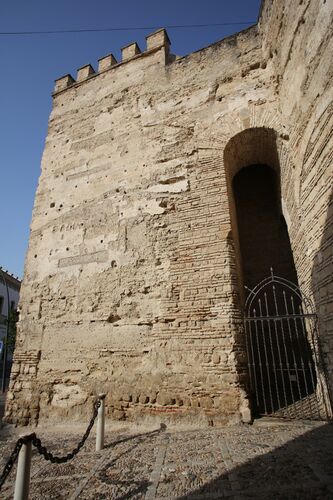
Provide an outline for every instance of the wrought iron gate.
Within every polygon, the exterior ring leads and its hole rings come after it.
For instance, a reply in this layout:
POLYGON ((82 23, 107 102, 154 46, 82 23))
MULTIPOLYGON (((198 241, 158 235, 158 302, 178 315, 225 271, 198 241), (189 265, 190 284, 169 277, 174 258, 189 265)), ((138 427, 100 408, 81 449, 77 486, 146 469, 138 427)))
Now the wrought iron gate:
POLYGON ((283 278, 275 276, 271 269, 271 275, 262 281, 250 292, 245 304, 245 332, 248 362, 250 389, 256 415, 267 415, 300 419, 326 419, 329 412, 328 408, 329 404, 323 369, 321 362, 318 336, 317 317, 310 301, 301 292, 298 286, 283 278))

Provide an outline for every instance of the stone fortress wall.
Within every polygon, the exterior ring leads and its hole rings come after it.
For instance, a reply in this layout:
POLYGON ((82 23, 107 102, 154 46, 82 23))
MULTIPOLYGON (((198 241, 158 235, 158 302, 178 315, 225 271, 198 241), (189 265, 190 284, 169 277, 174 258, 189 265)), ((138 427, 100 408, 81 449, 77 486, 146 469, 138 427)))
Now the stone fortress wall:
POLYGON ((243 285, 231 185, 234 175, 245 165, 268 164, 280 174, 282 211, 287 224, 299 282, 316 304, 326 367, 331 381, 333 373, 332 194, 332 1, 317 0, 265 0, 257 25, 182 58, 171 56, 169 38, 163 29, 148 36, 146 52, 133 43, 122 50, 122 61, 118 63, 112 55, 100 59, 96 74, 90 64, 78 70, 76 82, 68 75, 57 80, 33 214, 30 240, 21 292, 19 334, 6 409, 6 420, 22 424, 67 418, 72 421, 89 415, 91 399, 99 392, 108 392, 108 412, 114 419, 169 419, 213 425, 250 419, 242 317, 243 285))

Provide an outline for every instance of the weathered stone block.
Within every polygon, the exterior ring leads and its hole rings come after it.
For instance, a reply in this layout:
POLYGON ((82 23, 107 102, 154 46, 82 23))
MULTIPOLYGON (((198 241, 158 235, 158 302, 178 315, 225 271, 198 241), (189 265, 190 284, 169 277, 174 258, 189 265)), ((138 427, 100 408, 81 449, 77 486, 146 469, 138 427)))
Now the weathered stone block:
POLYGON ((218 353, 214 352, 212 355, 212 362, 215 364, 219 364, 220 360, 220 355, 218 353))
POLYGON ((147 404, 149 401, 149 397, 145 395, 140 395, 139 400, 140 403, 143 404, 147 404))
POLYGON ((136 42, 126 46, 121 49, 122 57, 122 61, 126 61, 141 53, 141 51, 137 43, 136 42))
POLYGON ((165 406, 172 405, 175 403, 175 399, 168 393, 164 392, 159 392, 156 400, 158 405, 165 406))
POLYGON ((213 401, 211 397, 205 396, 200 398, 200 407, 207 409, 209 409, 213 407, 213 401))
POLYGON ((117 420, 124 420, 126 415, 124 411, 123 410, 115 409, 112 413, 113 418, 117 420))
POLYGON ((199 400, 196 398, 191 398, 190 403, 191 401, 191 407, 195 408, 199 408, 200 404, 199 400))
POLYGON ((95 73, 93 67, 89 64, 82 67, 77 70, 77 82, 80 82, 85 80, 95 73))
POLYGON ((58 92, 62 90, 64 90, 73 84, 75 81, 72 76, 68 74, 56 80, 55 81, 55 85, 54 92, 58 92))
POLYGON ((147 50, 150 50, 158 48, 163 46, 165 47, 167 51, 169 51, 170 43, 170 41, 167 33, 165 29, 160 29, 151 34, 146 37, 147 45, 147 50))
POLYGON ((117 61, 113 54, 109 54, 109 55, 103 57, 98 60, 99 64, 98 65, 98 71, 100 72, 105 71, 117 64, 117 61))

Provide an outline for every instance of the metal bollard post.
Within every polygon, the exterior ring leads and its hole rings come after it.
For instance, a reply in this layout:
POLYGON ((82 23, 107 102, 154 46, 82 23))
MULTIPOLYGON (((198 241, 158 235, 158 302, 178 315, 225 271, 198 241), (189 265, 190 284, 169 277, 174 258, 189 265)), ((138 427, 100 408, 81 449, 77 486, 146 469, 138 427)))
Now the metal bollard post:
POLYGON ((106 394, 99 394, 99 399, 101 403, 100 407, 98 409, 97 423, 96 438, 96 451, 101 451, 104 447, 104 438, 105 416, 105 398, 106 394))
POLYGON ((31 460, 32 450, 32 441, 28 440, 22 447, 19 453, 17 469, 15 485, 14 500, 28 500, 29 495, 30 477, 31 460))

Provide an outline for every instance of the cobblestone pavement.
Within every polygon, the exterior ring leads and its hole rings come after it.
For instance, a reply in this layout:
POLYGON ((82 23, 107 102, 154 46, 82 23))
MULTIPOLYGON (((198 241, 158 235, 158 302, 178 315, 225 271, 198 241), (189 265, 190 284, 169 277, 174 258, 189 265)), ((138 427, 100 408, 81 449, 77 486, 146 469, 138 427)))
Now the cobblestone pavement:
MULTIPOLYGON (((181 430, 161 429, 137 432, 130 429, 116 430, 108 429, 106 433, 106 448, 97 454, 94 450, 94 436, 90 437, 81 452, 69 463, 60 465, 47 462, 33 451, 30 498, 34 500, 47 499, 116 499, 120 500, 131 499, 217 499, 221 498, 238 499, 333 499, 333 425, 325 423, 297 422, 283 422, 268 420, 258 420, 253 426, 243 425, 221 428, 211 428, 195 430, 181 430)), ((75 446, 81 436, 78 432, 66 433, 56 429, 47 433, 41 429, 36 432, 50 450, 65 453, 75 446)), ((0 434, 0 468, 4 464, 18 436, 11 428, 5 427, 0 434)), ((1 499, 9 499, 13 497, 14 470, 0 494, 1 499)))

